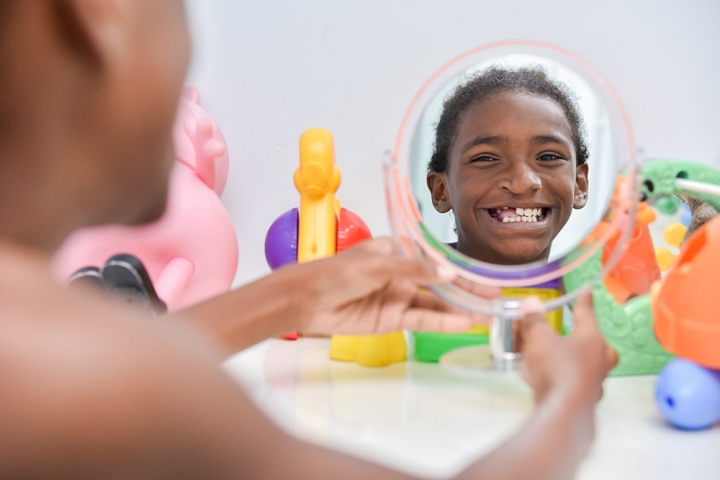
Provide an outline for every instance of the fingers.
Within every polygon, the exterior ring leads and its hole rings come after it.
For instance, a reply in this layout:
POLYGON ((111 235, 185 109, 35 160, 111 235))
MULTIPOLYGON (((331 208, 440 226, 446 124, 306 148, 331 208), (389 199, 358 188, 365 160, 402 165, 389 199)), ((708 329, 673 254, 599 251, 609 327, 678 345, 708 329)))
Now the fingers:
POLYGON ((606 343, 598 326, 594 310, 592 292, 588 290, 580 295, 573 310, 573 317, 575 325, 575 331, 584 332, 594 332, 600 340, 603 344, 604 364, 606 368, 606 373, 613 369, 617 365, 619 358, 617 352, 606 343))
POLYGON ((410 308, 415 308, 431 310, 443 313, 449 313, 464 316, 468 318, 471 324, 486 324, 490 322, 490 317, 483 315, 463 310, 452 306, 430 292, 419 290, 410 305, 410 308))
POLYGON ((609 346, 606 346, 606 358, 608 367, 608 371, 612 370, 617 364, 619 360, 618 352, 609 346))
POLYGON ((445 283, 455 280, 455 273, 436 267, 429 263, 418 260, 407 259, 399 255, 392 240, 386 237, 365 242, 347 251, 354 254, 363 253, 373 253, 378 255, 361 259, 359 267, 382 282, 388 282, 392 280, 405 281, 410 281, 419 286, 424 286, 439 283, 445 283))
POLYGON ((522 316, 520 323, 521 332, 527 332, 532 328, 541 325, 547 326, 545 315, 545 308, 540 299, 534 296, 528 296, 523 300, 521 308, 522 316))
POLYGON ((437 283, 445 283, 450 282, 474 295, 488 299, 500 298, 502 294, 501 288, 476 283, 456 276, 455 272, 447 270, 440 266, 433 267, 431 263, 418 260, 406 259, 400 256, 392 238, 382 237, 361 243, 347 252, 360 253, 374 253, 390 258, 385 258, 382 265, 388 274, 395 272, 398 279, 402 276, 422 286, 437 283))
POLYGON ((458 277, 453 282, 455 285, 472 294, 478 296, 488 299, 500 298, 502 296, 502 292, 500 288, 477 283, 464 278, 458 277))
POLYGON ((474 323, 469 315, 456 314, 439 312, 420 308, 412 308, 407 310, 403 313, 402 324, 404 329, 416 331, 439 332, 453 332, 455 333, 466 332, 472 327, 474 323))
POLYGON ((575 329, 581 331, 588 329, 598 329, 594 312, 592 292, 588 290, 580 295, 576 301, 575 307, 573 309, 573 317, 575 329))
POLYGON ((359 243, 347 251, 350 252, 370 252, 382 255, 394 255, 398 253, 397 247, 394 241, 391 237, 379 237, 359 243))

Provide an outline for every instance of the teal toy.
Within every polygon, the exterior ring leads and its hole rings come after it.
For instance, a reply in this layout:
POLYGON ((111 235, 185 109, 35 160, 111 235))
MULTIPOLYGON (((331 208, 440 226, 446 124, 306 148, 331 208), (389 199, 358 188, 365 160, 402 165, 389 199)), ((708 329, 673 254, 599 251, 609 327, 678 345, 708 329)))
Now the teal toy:
MULTIPOLYGON (((609 345, 618 352, 619 362, 610 375, 637 375, 658 373, 673 357, 655 339, 652 326, 653 319, 649 295, 641 295, 631 299, 623 305, 618 304, 606 288, 601 280, 593 288, 594 307, 599 326, 609 345)), ((588 262, 563 277, 564 286, 569 293, 587 285, 589 281, 599 278, 602 269, 601 252, 597 252, 588 262)))
POLYGON ((656 204, 656 208, 663 213, 667 215, 674 215, 680 207, 682 203, 677 197, 673 196, 666 197, 659 198, 656 204))
POLYGON ((644 180, 642 190, 648 199, 676 194, 680 193, 701 199, 720 211, 720 198, 717 194, 709 193, 703 189, 703 185, 720 186, 720 171, 712 167, 695 162, 671 159, 660 159, 650 161, 642 167, 642 176, 644 180))
MULTIPOLYGON (((603 282, 598 282, 594 287, 594 305, 599 325, 609 344, 619 352, 619 363, 610 374, 614 375, 656 374, 674 357, 657 342, 653 330, 653 319, 649 295, 641 295, 633 298, 623 305, 618 304, 606 289, 603 282)), ((698 191, 693 182, 720 186, 720 171, 706 165, 682 160, 659 159, 646 163, 641 170, 643 180, 642 193, 647 200, 666 197, 679 193, 693 196, 701 199, 720 210, 720 196, 698 191)), ((566 275, 563 280, 566 291, 573 291, 586 285, 588 281, 598 278, 602 268, 600 252, 589 262, 566 275)), ((579 249, 573 255, 578 255, 583 251, 579 249)), ((575 257, 571 256, 568 261, 575 257)))

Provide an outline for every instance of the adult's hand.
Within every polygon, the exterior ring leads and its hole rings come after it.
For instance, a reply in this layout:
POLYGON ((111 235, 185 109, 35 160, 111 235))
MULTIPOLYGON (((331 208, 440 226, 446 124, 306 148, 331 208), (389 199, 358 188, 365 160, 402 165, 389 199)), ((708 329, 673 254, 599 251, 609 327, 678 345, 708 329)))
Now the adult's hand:
MULTIPOLYGON (((459 332, 467 331, 475 323, 486 322, 487 318, 457 310, 422 288, 430 284, 453 281, 456 277, 448 272, 440 272, 424 261, 402 258, 391 238, 380 238, 365 242, 337 256, 307 264, 308 282, 305 306, 307 313, 306 322, 300 329, 306 333, 375 334, 407 329, 412 330, 459 332)), ((473 293, 489 298, 499 297, 501 293, 499 289, 492 287, 473 287, 473 293)))
MULTIPOLYGON (((425 261, 405 259, 399 254, 393 241, 387 237, 363 243, 339 255, 311 262, 284 267, 272 274, 238 289, 209 300, 178 313, 182 317, 202 326, 207 333, 229 349, 228 353, 238 351, 265 339, 291 331, 299 331, 306 334, 377 334, 406 329, 451 332, 467 331, 474 323, 487 322, 486 318, 454 309, 421 287, 436 283, 454 281, 453 275, 437 271, 425 261)), ((473 287, 473 293, 490 298, 501 296, 499 289, 488 287, 473 287)))

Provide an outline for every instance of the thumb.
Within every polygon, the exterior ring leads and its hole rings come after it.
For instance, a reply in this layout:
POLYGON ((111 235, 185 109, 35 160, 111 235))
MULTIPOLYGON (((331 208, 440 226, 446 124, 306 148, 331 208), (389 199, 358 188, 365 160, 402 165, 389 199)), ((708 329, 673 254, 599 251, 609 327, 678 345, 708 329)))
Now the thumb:
POLYGON ((575 330, 598 329, 593 306, 593 299, 592 292, 588 290, 580 295, 576 301, 575 307, 573 309, 573 318, 575 330))
POLYGON ((520 333, 522 338, 527 338, 528 333, 535 328, 540 328, 549 327, 546 321, 545 314, 545 306, 539 298, 535 296, 528 296, 523 300, 521 308, 522 316, 520 320, 520 333))

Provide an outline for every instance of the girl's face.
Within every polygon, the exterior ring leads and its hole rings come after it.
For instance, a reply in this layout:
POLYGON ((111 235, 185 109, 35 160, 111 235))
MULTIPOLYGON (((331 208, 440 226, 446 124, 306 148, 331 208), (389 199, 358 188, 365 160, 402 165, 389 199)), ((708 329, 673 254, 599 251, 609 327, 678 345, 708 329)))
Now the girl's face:
POLYGON ((576 156, 569 123, 561 107, 550 99, 525 92, 508 91, 496 93, 470 106, 460 115, 457 135, 448 153, 448 166, 445 173, 432 172, 428 174, 428 186, 431 191, 435 208, 442 213, 453 210, 457 222, 458 250, 469 256, 489 263, 510 265, 547 260, 552 242, 570 217, 573 208, 579 209, 586 205, 588 186, 588 163, 576 167, 576 156))

